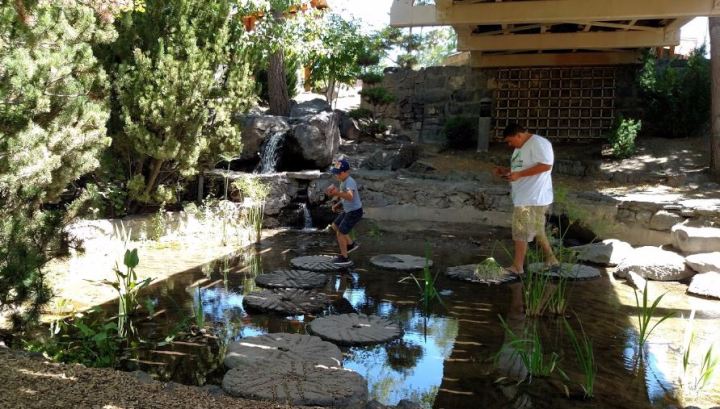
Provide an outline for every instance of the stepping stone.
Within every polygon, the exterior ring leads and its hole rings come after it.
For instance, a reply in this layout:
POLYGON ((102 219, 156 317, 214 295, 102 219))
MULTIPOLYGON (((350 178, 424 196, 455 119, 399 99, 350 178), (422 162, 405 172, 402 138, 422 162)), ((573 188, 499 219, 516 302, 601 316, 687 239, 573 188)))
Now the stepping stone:
POLYGON ((578 253, 577 260, 584 261, 609 266, 615 266, 622 262, 625 258, 632 253, 633 249, 631 245, 622 241, 614 239, 608 239, 598 243, 593 243, 581 246, 570 248, 578 253))
MULTIPOLYGON (((376 266, 383 268, 392 270, 411 271, 424 269, 426 262, 426 258, 409 255, 393 254, 376 255, 370 259, 370 262, 376 266)), ((432 260, 428 260, 427 264, 431 267, 433 264, 432 260)))
POLYGON ((291 361, 306 361, 330 367, 342 367, 343 354, 337 346, 318 337, 309 335, 285 333, 274 333, 246 338, 232 343, 228 346, 224 361, 226 368, 235 368, 261 361, 269 361, 268 365, 275 366, 289 366, 291 361))
POLYGON ((704 253, 691 255, 686 257, 685 261, 687 265, 695 271, 699 273, 703 273, 713 271, 720 272, 720 252, 715 252, 711 253, 704 253))
POLYGON ((252 292, 243 298, 243 305, 246 310, 255 310, 263 312, 268 312, 286 315, 300 315, 308 313, 315 313, 323 310, 328 302, 326 294, 300 289, 266 289, 252 292))
POLYGON ((484 273, 480 272, 476 275, 476 269, 479 264, 471 264, 467 265, 464 265, 447 268, 445 275, 451 278, 456 279, 478 283, 486 284, 490 285, 495 284, 501 284, 518 280, 518 276, 502 271, 496 274, 497 273, 484 273))
POLYGON ((321 272, 328 272, 339 271, 348 268, 344 266, 338 266, 332 263, 334 256, 321 255, 317 256, 304 256, 293 258, 290 262, 292 266, 298 269, 321 272))
POLYGON ((627 272, 627 282, 634 288, 643 293, 648 282, 644 278, 632 271, 627 272))
POLYGON ((310 332, 319 336, 323 339, 339 345, 369 345, 383 343, 401 337, 402 331, 398 323, 375 315, 355 314, 342 314, 318 318, 314 319, 308 326, 310 332))
POLYGON ((268 288, 292 288, 307 289, 323 287, 329 278, 325 275, 310 271, 302 270, 281 269, 265 274, 259 275, 255 280, 257 285, 268 288))
POLYGON ((618 277, 625 278, 628 272, 632 271, 646 279, 661 281, 675 281, 684 279, 692 276, 694 272, 686 266, 684 257, 676 253, 651 246, 644 246, 636 249, 622 262, 617 267, 615 273, 618 277))
POLYGON ((305 361, 289 361, 288 365, 274 365, 267 362, 257 361, 243 366, 231 369, 225 374, 222 384, 223 389, 230 395, 247 399, 267 401, 294 406, 317 406, 337 408, 364 409, 368 394, 366 380, 356 372, 341 368, 331 368, 305 361))
POLYGON ((528 271, 535 273, 545 274, 555 278, 563 277, 572 280, 586 280, 598 278, 601 276, 600 270, 596 268, 580 264, 562 263, 559 268, 552 269, 548 269, 545 264, 541 262, 533 263, 528 266, 528 271))
POLYGON ((716 272, 708 272, 706 273, 698 274, 694 276, 688 289, 688 293, 718 299, 720 299, 720 273, 716 272))
POLYGON ((707 253, 720 251, 720 228, 712 227, 692 227, 685 224, 677 224, 671 228, 672 243, 674 247, 685 253, 707 253))

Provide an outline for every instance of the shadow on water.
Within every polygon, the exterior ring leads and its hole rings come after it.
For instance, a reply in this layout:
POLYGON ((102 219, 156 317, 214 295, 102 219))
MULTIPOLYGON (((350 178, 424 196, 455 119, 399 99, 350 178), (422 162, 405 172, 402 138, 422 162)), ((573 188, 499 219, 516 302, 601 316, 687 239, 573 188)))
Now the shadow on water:
MULTIPOLYGON (((595 389, 595 400, 567 399, 559 377, 535 379, 529 384, 496 380, 504 376, 498 353, 508 341, 497 315, 507 316, 511 308, 511 286, 487 286, 439 278, 435 286, 443 296, 443 305, 436 303, 429 312, 420 310, 420 295, 414 281, 399 282, 407 273, 379 270, 368 262, 372 255, 394 253, 422 255, 426 239, 432 244, 433 271, 443 271, 449 266, 474 263, 489 255, 496 239, 509 240, 507 231, 488 228, 487 232, 453 236, 436 233, 397 233, 360 231, 361 248, 351 256, 357 265, 350 271, 331 273, 323 292, 332 296, 333 304, 324 314, 356 311, 390 317, 400 322, 405 335, 399 340, 377 346, 344 348, 344 366, 358 372, 368 380, 370 397, 386 404, 396 404, 401 399, 413 399, 428 408, 468 409, 485 408, 664 408, 675 402, 672 396, 673 386, 664 373, 651 345, 644 365, 637 365, 634 349, 636 333, 629 321, 630 311, 616 298, 610 278, 572 283, 569 305, 582 321, 593 344, 599 371, 595 389)), ((223 373, 222 360, 227 342, 255 335, 277 332, 305 333, 305 324, 315 318, 311 316, 283 317, 244 311, 242 297, 254 289, 254 276, 289 266, 290 259, 301 255, 330 254, 337 250, 332 236, 320 233, 306 234, 286 230, 248 251, 172 277, 147 289, 141 297, 153 306, 154 319, 144 319, 137 325, 140 337, 161 344, 153 348, 140 348, 127 364, 128 369, 140 369, 157 374, 162 379, 194 384, 220 383, 223 373)), ((572 380, 582 379, 571 344, 565 339, 562 325, 558 319, 547 318, 536 321, 545 347, 561 355, 560 365, 572 380)), ((523 319, 509 322, 511 326, 522 327, 530 321, 523 319)), ((508 262, 504 254, 494 254, 502 262, 508 262)))

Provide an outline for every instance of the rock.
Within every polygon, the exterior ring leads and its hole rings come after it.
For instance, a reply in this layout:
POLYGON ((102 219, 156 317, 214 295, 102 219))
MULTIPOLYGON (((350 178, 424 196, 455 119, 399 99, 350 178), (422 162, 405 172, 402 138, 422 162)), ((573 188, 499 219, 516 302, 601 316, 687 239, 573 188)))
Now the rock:
POLYGON ((226 394, 224 390, 219 386, 215 385, 205 385, 200 388, 200 389, 206 392, 209 396, 216 397, 225 396, 226 394))
POLYGON ((536 273, 545 274, 557 278, 562 277, 571 280, 585 280, 598 278, 601 276, 601 272, 596 268, 580 264, 563 263, 558 267, 549 267, 542 262, 537 262, 528 265, 527 271, 536 273))
POLYGON ((629 284, 634 288, 642 292, 644 291, 647 282, 644 278, 632 271, 629 271, 626 275, 628 284, 629 284))
POLYGON ((675 225, 684 221, 683 217, 675 213, 670 212, 665 210, 660 210, 653 215, 650 221, 649 228, 655 230, 664 231, 668 231, 675 225))
POLYGON ((692 276, 693 272, 685 265, 685 258, 675 253, 656 247, 647 246, 636 249, 622 262, 617 266, 616 275, 624 279, 631 270, 645 279, 664 281, 675 281, 684 279, 692 276))
POLYGON ((144 384, 151 384, 155 382, 155 380, 146 372, 139 370, 137 370, 130 373, 133 377, 139 381, 144 384))
POLYGON ((699 273, 704 273, 712 271, 720 272, 720 252, 715 252, 711 253, 704 253, 691 255, 686 257, 685 261, 687 265, 695 271, 699 273))
POLYGON ((445 275, 451 278, 461 280, 485 284, 489 285, 494 284, 501 284, 518 280, 518 276, 502 271, 495 272, 484 270, 478 270, 478 264, 468 264, 470 265, 465 265, 450 267, 446 270, 445 275))
POLYGON ((274 271, 270 273, 259 275, 255 280, 259 286, 270 288, 296 288, 307 289, 316 288, 324 286, 327 281, 328 277, 325 275, 309 271, 301 270, 295 270, 284 269, 274 271))
POLYGON ((594 243, 571 248, 578 252, 577 259, 581 261, 589 262, 609 266, 615 266, 624 260, 633 250, 631 245, 622 241, 614 239, 608 239, 598 243, 594 243))
POLYGON ((672 227, 672 238, 673 246, 683 252, 692 254, 697 253, 703 253, 716 252, 720 251, 720 228, 710 227, 691 227, 686 223, 678 224, 672 227))
POLYGON ((297 125, 286 142, 285 149, 289 151, 291 155, 298 155, 301 160, 317 168, 323 169, 328 167, 337 153, 340 145, 340 134, 337 115, 332 112, 323 112, 309 118, 308 122, 297 125))
POLYGON ((331 111, 331 108, 327 101, 320 98, 316 98, 311 100, 299 103, 294 104, 291 108, 290 113, 290 117, 302 117, 310 115, 315 115, 322 112, 327 112, 331 111))
POLYGON ((376 266, 387 269, 404 271, 419 270, 423 269, 425 266, 432 267, 433 263, 432 260, 426 260, 426 258, 409 255, 393 254, 376 255, 370 259, 370 262, 376 266))
POLYGON ((360 168, 371 170, 395 170, 407 168, 419 158, 419 147, 414 144, 403 144, 398 147, 390 149, 380 149, 376 151, 360 163, 360 168))
POLYGON ((397 409, 422 409, 422 405, 416 402, 406 399, 401 399, 396 406, 397 409))
POLYGON ((358 121, 350 117, 346 113, 342 112, 340 115, 339 123, 340 133, 340 137, 345 140, 357 140, 361 138, 362 133, 360 129, 358 121))
POLYGON ((367 381, 358 374, 350 370, 339 368, 330 368, 305 361, 295 362, 291 361, 290 365, 275 366, 259 361, 246 366, 230 369, 223 378, 222 387, 230 395, 247 399, 260 400, 295 406, 317 406, 337 408, 358 409, 365 408, 368 393, 367 388, 367 381))
POLYGON ((327 295, 313 291, 295 289, 276 289, 268 290, 254 291, 244 297, 242 302, 245 309, 288 315, 299 315, 319 312, 328 304, 327 295))
POLYGON ((402 336, 402 330, 397 322, 374 315, 356 314, 343 314, 323 317, 314 319, 307 327, 310 332, 319 336, 323 339, 339 345, 371 345, 386 342, 398 338, 402 336))
POLYGON ((287 119, 279 116, 263 115, 249 115, 241 118, 241 132, 243 144, 243 148, 239 159, 242 160, 254 159, 258 157, 260 149, 264 141, 272 134, 278 132, 287 132, 290 128, 287 119))
POLYGON ((332 343, 324 341, 319 337, 301 334, 281 333, 273 333, 254 337, 244 338, 229 345, 223 363, 228 368, 235 368, 260 361, 272 362, 268 365, 288 366, 292 361, 306 361, 330 367, 341 367, 343 356, 339 348, 332 343))
POLYGON ((375 400, 371 400, 373 401, 370 401, 366 404, 365 409, 391 409, 390 407, 386 406, 375 400))
POLYGON ((720 273, 716 272, 708 272, 706 273, 698 274, 694 276, 688 289, 688 293, 718 299, 720 299, 720 273))
POLYGON ((316 256, 302 256, 291 259, 290 263, 294 267, 299 269, 322 272, 340 271, 346 268, 338 266, 332 263, 333 256, 320 255, 316 256))

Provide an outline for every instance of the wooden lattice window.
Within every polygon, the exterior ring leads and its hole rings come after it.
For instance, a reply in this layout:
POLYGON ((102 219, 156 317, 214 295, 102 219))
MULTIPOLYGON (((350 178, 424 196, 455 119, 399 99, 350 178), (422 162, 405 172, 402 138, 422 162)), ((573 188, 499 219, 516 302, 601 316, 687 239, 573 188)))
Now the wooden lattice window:
POLYGON ((613 126, 615 113, 615 80, 616 72, 614 67, 554 67, 552 68, 528 68, 506 69, 498 71, 494 102, 495 124, 495 137, 501 139, 503 130, 508 123, 515 122, 527 127, 530 131, 552 139, 594 139, 604 137, 613 126))

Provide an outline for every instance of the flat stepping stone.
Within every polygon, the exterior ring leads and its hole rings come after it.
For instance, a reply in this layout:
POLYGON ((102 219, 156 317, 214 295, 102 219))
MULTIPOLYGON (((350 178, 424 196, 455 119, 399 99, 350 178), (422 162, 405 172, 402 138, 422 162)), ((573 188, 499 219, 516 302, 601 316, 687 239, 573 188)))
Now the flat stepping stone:
POLYGON ((552 268, 548 268, 543 262, 536 262, 538 263, 533 263, 528 266, 528 271, 535 273, 545 274, 555 278, 566 278, 572 280, 586 280, 598 278, 601 276, 600 270, 596 268, 580 264, 561 263, 560 267, 552 268))
POLYGON ((323 339, 339 345, 369 345, 383 343, 398 338, 402 336, 402 330, 397 322, 375 315, 356 314, 347 314, 333 315, 314 319, 308 326, 309 331, 314 334, 319 336, 323 339))
MULTIPOLYGON (((370 259, 370 262, 376 266, 387 269, 405 271, 420 270, 424 268, 426 264, 426 258, 409 255, 395 254, 384 254, 375 256, 370 259)), ((433 264, 432 260, 428 260, 427 263, 430 268, 433 264)))
POLYGON ((481 271, 476 274, 476 270, 479 264, 468 264, 470 265, 465 265, 450 267, 446 270, 445 275, 451 278, 466 281, 491 285, 495 285, 517 281, 519 277, 504 271, 497 273, 483 272, 481 271))
POLYGON ((347 268, 347 266, 339 266, 332 263, 334 256, 322 255, 318 255, 316 256, 304 256, 293 258, 290 262, 293 267, 298 269, 321 272, 326 272, 339 271, 347 268))
POLYGON ((717 299, 720 299, 720 273, 716 272, 709 272, 698 274, 694 276, 688 289, 688 293, 717 299))
POLYGON ((288 315, 300 315, 308 313, 315 313, 323 310, 328 302, 327 297, 325 294, 307 290, 297 289, 266 289, 252 292, 243 298, 243 305, 245 309, 288 315))
POLYGON ((343 356, 339 348, 332 343, 324 341, 320 337, 301 334, 281 333, 273 333, 250 337, 232 343, 228 345, 223 364, 230 369, 252 364, 261 360, 272 366, 289 366, 291 361, 306 361, 330 367, 341 367, 343 356))
POLYGON ((367 381, 356 372, 341 368, 331 368, 305 361, 289 361, 288 365, 276 366, 260 360, 249 364, 228 370, 223 379, 222 387, 229 395, 249 399, 266 401, 294 406, 302 406, 363 409, 368 397, 367 381))
POLYGON ((289 288, 310 289, 324 286, 328 279, 326 275, 306 270, 282 269, 265 274, 258 275, 255 280, 257 285, 268 288, 289 288))

